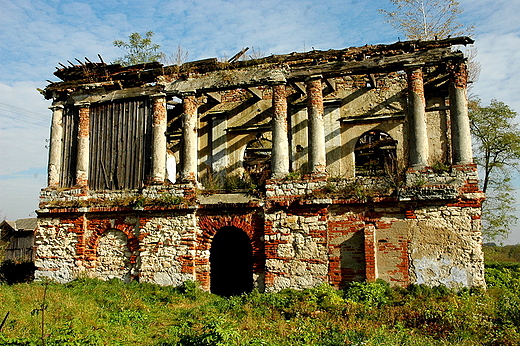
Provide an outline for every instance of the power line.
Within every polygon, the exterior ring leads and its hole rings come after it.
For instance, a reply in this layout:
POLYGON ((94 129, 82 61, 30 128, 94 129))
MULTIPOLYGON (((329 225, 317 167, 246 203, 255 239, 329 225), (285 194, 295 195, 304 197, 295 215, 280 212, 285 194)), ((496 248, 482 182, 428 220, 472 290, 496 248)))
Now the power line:
POLYGON ((28 110, 2 102, 0 102, 0 116, 29 124, 47 128, 49 127, 48 122, 49 122, 49 118, 39 113, 28 110), (41 123, 45 121, 45 125, 41 123), (35 122, 35 120, 41 122, 35 122))
POLYGON ((14 116, 1 113, 0 112, 0 117, 3 117, 15 120, 19 122, 21 122, 33 125, 38 126, 45 128, 46 128, 50 127, 47 125, 43 125, 43 124, 32 121, 26 119, 22 119, 19 117, 14 116))
POLYGON ((4 106, 10 108, 26 113, 31 113, 38 116, 42 117, 46 117, 41 114, 42 113, 36 112, 34 112, 23 108, 5 103, 0 101, 0 106, 4 106))

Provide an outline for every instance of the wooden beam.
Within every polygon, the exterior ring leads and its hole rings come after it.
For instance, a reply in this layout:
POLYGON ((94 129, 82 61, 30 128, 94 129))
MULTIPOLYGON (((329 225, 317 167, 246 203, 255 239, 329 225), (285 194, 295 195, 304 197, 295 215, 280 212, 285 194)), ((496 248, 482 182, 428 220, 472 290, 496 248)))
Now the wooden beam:
POLYGON ((306 87, 304 83, 305 82, 295 81, 291 83, 295 88, 301 95, 305 95, 306 93, 306 87))
POLYGON ((221 103, 222 101, 221 94, 215 91, 216 92, 206 92, 205 94, 209 97, 217 102, 217 103, 221 103))
POLYGON ((372 88, 377 88, 377 80, 376 82, 375 75, 373 74, 368 74, 368 79, 369 77, 370 83, 372 88))
POLYGON ((262 100, 263 98, 263 94, 261 90, 260 90, 256 87, 249 87, 245 89, 252 94, 254 98, 258 100, 262 100))
POLYGON ((325 78, 324 80, 326 85, 331 89, 333 90, 331 91, 336 91, 336 83, 334 79, 330 78, 325 78))
POLYGON ((271 131, 271 124, 265 124, 263 125, 246 126, 242 126, 232 127, 227 129, 228 132, 239 133, 261 132, 266 132, 271 131))

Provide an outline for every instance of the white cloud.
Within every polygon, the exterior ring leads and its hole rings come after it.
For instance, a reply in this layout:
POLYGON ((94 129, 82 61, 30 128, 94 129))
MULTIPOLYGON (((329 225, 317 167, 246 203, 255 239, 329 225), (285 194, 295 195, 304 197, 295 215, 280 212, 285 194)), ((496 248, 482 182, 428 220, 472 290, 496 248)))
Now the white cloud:
MULTIPOLYGON (((46 86, 46 79, 57 80, 52 74, 59 62, 87 57, 95 62, 99 53, 107 63, 124 53, 112 45, 113 39, 125 39, 133 32, 155 31, 154 41, 160 44, 167 54, 175 51, 179 43, 188 52, 191 60, 213 57, 231 56, 246 46, 253 46, 266 54, 279 54, 312 49, 334 49, 371 44, 395 42, 400 35, 387 23, 377 9, 390 7, 388 1, 334 0, 153 0, 75 1, 57 0, 0 0, 0 49, 2 56, 0 67, 0 101, 42 115, 48 125, 51 115, 48 109, 50 102, 43 99, 34 89, 46 86)), ((461 7, 466 10, 462 19, 465 25, 474 23, 479 59, 482 65, 482 74, 473 91, 486 102, 495 97, 520 111, 520 100, 516 94, 520 87, 520 67, 516 64, 520 59, 520 1, 461 0, 461 7)), ((0 107, 0 176, 0 209, 6 209, 5 195, 21 201, 16 203, 19 213, 10 212, 9 218, 24 217, 35 208, 34 198, 46 181, 21 172, 45 171, 48 151, 44 148, 49 129, 28 124, 22 113, 17 121, 4 117, 0 107)))

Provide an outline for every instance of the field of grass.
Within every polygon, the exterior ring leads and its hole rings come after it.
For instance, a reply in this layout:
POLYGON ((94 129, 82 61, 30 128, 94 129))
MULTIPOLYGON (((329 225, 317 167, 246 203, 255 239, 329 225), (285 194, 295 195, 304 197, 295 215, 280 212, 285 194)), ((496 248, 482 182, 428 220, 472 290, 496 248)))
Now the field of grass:
POLYGON ((411 286, 407 289, 390 288, 385 282, 367 283, 354 283, 345 291, 337 291, 326 285, 302 291, 288 290, 277 293, 252 293, 236 297, 224 298, 199 290, 194 282, 188 282, 178 288, 139 283, 125 284, 119 281, 102 281, 90 279, 80 279, 64 285, 47 282, 22 283, 10 285, 0 283, 0 326, 5 316, 9 313, 0 333, 0 345, 190 345, 194 346, 215 345, 400 345, 520 345, 520 264, 492 262, 486 268, 487 290, 464 290, 456 292, 442 287, 411 286))

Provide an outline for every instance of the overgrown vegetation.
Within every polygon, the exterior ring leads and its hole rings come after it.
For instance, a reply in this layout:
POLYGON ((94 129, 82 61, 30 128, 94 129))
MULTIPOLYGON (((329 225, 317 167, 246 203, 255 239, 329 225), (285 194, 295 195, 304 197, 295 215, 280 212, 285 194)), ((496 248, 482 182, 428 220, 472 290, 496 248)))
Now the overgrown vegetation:
POLYGON ((443 287, 413 285, 406 289, 392 288, 385 282, 365 283, 353 283, 341 292, 325 284, 304 291, 286 290, 276 293, 251 293, 226 299, 198 289, 196 283, 188 282, 178 288, 142 283, 125 284, 117 280, 105 282, 92 279, 79 279, 67 284, 43 283, 0 285, 0 319, 10 313, 0 333, 0 345, 147 345, 413 345, 516 345, 520 343, 520 266, 495 265, 487 269, 488 290, 466 289, 456 292, 443 287))
POLYGON ((247 173, 240 174, 221 176, 209 174, 201 181, 202 186, 204 187, 204 191, 201 193, 210 193, 225 192, 242 191, 244 190, 251 194, 257 194, 260 187, 258 183, 247 173))
POLYGON ((45 203, 46 207, 62 207, 64 208, 69 207, 73 208, 84 207, 97 207, 101 206, 106 207, 121 207, 142 208, 148 206, 155 206, 170 207, 182 204, 189 204, 193 202, 188 199, 180 196, 174 195, 168 192, 163 192, 154 197, 145 197, 141 195, 130 195, 125 197, 109 198, 74 199, 63 201, 53 201, 45 203))
POLYGON ((117 58, 113 63, 118 63, 124 66, 156 62, 165 57, 164 53, 160 52, 160 45, 153 43, 152 38, 155 32, 149 31, 142 36, 140 33, 135 32, 129 35, 128 42, 121 40, 113 40, 113 45, 122 49, 127 53, 122 57, 117 58))

